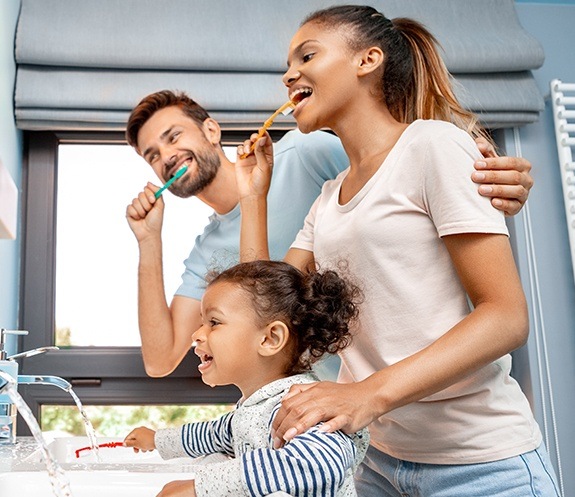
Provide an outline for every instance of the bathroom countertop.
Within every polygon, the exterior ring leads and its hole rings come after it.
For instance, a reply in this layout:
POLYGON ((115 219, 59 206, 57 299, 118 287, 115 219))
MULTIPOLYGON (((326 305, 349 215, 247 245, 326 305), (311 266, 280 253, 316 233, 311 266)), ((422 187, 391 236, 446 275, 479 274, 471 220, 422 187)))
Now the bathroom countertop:
MULTIPOLYGON (((184 458, 160 462, 153 459, 143 459, 144 462, 73 462, 59 462, 60 465, 65 472, 76 472, 75 475, 92 474, 96 471, 110 471, 114 474, 123 474, 127 475, 137 473, 157 473, 165 478, 167 473, 185 473, 188 478, 192 477, 195 465, 221 461, 223 454, 213 455, 194 459, 184 458)), ((35 472, 46 472, 46 467, 37 442, 33 437, 18 437, 15 445, 0 445, 0 473, 35 472)), ((289 493, 277 492, 271 495, 278 497, 289 497, 289 493)), ((49 445, 53 440, 46 440, 49 445)), ((174 476, 174 479, 181 479, 181 477, 174 476)))
POLYGON ((0 472, 16 471, 23 470, 32 470, 36 469, 41 470, 45 470, 45 463, 35 469, 35 465, 28 464, 29 459, 38 449, 38 445, 33 437, 18 437, 16 445, 0 445, 0 472))
MULTIPOLYGON (((108 462, 104 458, 103 462, 95 462, 88 458, 83 461, 65 462, 61 461, 57 462, 65 471, 84 470, 99 471, 127 471, 155 473, 192 473, 194 464, 200 462, 193 459, 175 459, 170 461, 158 462, 153 459, 144 459, 140 462, 124 462, 120 461, 108 462)), ((29 471, 46 471, 46 466, 39 445, 33 437, 18 437, 15 445, 0 445, 0 472, 29 471)), ((49 445, 51 440, 46 440, 49 445)))

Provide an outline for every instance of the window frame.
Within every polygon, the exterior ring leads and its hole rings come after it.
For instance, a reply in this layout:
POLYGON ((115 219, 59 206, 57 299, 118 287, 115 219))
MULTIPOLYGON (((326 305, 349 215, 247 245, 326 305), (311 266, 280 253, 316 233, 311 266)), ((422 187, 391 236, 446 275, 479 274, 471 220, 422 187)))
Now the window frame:
MULTIPOLYGON (((20 337, 19 350, 23 351, 55 344, 55 302, 57 195, 57 178, 58 148, 60 144, 126 144, 123 132, 61 132, 29 131, 24 134, 24 152, 22 186, 22 239, 19 318, 20 328, 30 331, 27 336, 20 337)), ((197 368, 200 360, 191 351, 171 375, 163 378, 150 378, 145 372, 140 347, 73 346, 20 360, 20 374, 60 376, 70 382, 84 405, 144 405, 234 403, 240 398, 239 389, 232 385, 214 388, 205 385, 197 368)), ((43 404, 61 405, 74 405, 70 394, 55 387, 41 385, 20 385, 19 390, 38 420, 43 404)), ((242 142, 248 134, 240 130, 223 132, 222 142, 226 145, 236 145, 242 142)), ((29 435, 30 431, 24 422, 19 422, 18 435, 29 435)), ((276 133, 271 135, 278 139, 283 133, 276 133)))

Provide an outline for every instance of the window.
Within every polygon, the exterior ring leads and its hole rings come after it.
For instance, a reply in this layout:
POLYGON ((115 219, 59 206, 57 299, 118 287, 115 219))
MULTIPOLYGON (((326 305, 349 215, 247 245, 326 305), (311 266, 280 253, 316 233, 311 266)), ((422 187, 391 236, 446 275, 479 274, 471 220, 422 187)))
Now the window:
MULTIPOLYGON (((60 350, 24 359, 21 365, 21 374, 59 376, 69 381, 84 405, 117 406, 140 405, 234 404, 240 396, 235 386, 212 388, 203 384, 197 370, 198 358, 191 352, 168 378, 149 378, 145 373, 141 356, 136 309, 137 243, 125 219, 126 206, 148 181, 159 182, 151 170, 124 141, 121 134, 56 134, 45 132, 28 132, 26 136, 26 148, 24 171, 24 214, 21 271, 20 326, 31 333, 22 340, 21 351, 56 344, 60 350)), ((169 301, 178 285, 183 265, 195 238, 203 229, 211 210, 197 199, 180 200, 168 193, 164 197, 166 208, 163 234, 165 245, 164 262, 166 295, 169 301)), ((22 385, 19 389, 38 418, 43 405, 74 405, 70 395, 52 386, 22 385)), ((19 423, 19 434, 27 434, 25 423, 19 423)), ((230 137, 230 145, 239 142, 230 137)))
MULTIPOLYGON (((122 144, 60 144, 58 148, 56 223, 56 268, 55 309, 56 345, 93 346, 140 346, 140 340, 137 322, 137 270, 138 254, 137 243, 125 218, 125 208, 149 181, 159 185, 159 181, 145 161, 129 146, 122 144)), ((201 234, 212 209, 197 198, 181 199, 167 192, 163 196, 166 207, 163 226, 165 289, 168 300, 178 287, 183 269, 183 260, 187 257, 197 235, 201 234)))

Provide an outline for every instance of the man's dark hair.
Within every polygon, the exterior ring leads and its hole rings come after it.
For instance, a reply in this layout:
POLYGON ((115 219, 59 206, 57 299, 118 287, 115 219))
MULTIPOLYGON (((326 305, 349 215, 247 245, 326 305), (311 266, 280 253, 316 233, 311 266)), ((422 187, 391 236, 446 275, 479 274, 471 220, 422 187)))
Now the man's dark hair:
POLYGON ((152 115, 161 109, 173 106, 179 107, 181 110, 201 127, 204 121, 210 117, 206 110, 183 92, 173 92, 169 90, 163 90, 144 97, 132 111, 128 120, 126 131, 126 138, 128 143, 133 147, 137 149, 137 138, 140 130, 152 115))

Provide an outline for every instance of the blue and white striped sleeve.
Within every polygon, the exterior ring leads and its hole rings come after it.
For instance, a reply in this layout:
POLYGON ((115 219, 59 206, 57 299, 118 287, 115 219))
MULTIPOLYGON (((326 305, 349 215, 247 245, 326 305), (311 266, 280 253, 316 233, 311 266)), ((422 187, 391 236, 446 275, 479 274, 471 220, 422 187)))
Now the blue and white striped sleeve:
POLYGON ((293 496, 310 497, 335 496, 354 466, 357 453, 357 449, 352 439, 341 432, 325 433, 314 428, 295 438, 281 449, 264 448, 250 451, 233 460, 203 468, 199 468, 195 475, 197 495, 242 496, 262 496, 281 491, 293 496))
POLYGON ((335 496, 354 464, 357 449, 351 438, 341 432, 325 433, 314 428, 296 437, 283 448, 278 450, 262 449, 249 452, 243 455, 243 478, 251 496, 265 495, 278 491, 283 491, 295 496, 335 496))
POLYGON ((198 457, 204 455, 216 453, 222 453, 234 456, 231 422, 234 412, 232 411, 212 421, 186 424, 179 428, 166 429, 157 431, 155 437, 155 445, 163 459, 169 459, 177 457, 198 457))

